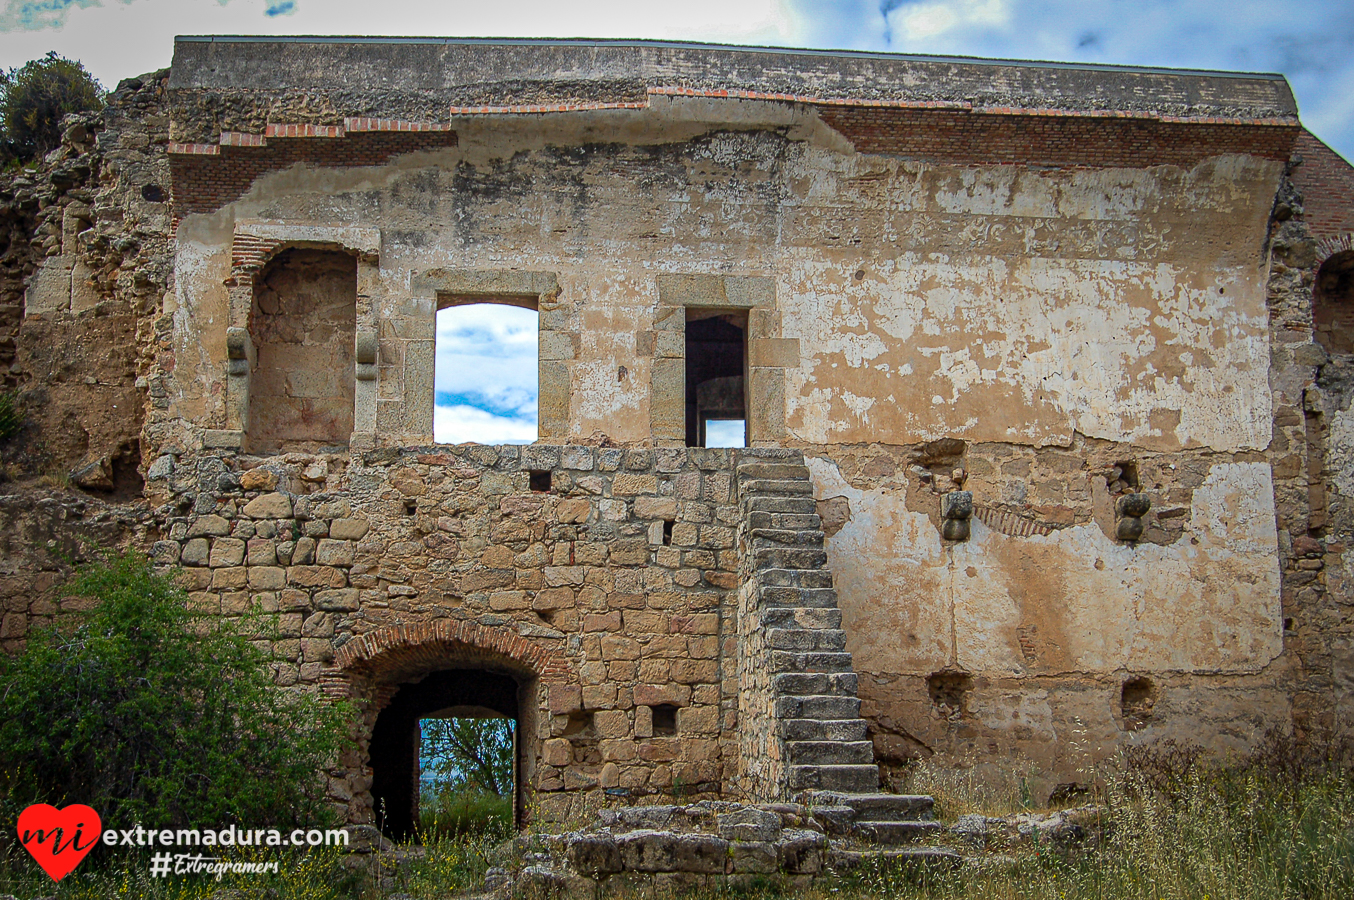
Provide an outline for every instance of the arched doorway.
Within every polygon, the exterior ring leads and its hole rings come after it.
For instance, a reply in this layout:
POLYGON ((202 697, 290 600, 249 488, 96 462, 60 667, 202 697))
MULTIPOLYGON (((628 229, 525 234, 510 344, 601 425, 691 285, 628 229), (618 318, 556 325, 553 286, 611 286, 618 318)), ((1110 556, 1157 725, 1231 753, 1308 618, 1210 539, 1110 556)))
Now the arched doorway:
MULTIPOLYGON (((419 821, 420 777, 420 723, 429 718, 472 718, 498 716, 512 720, 515 738, 521 728, 521 683, 509 673, 458 668, 433 672, 418 680, 404 683, 377 716, 369 746, 372 780, 371 790, 377 825, 389 837, 399 842, 417 838, 419 821)), ((514 810, 518 805, 520 766, 514 766, 513 779, 514 810)), ((514 748, 520 747, 520 740, 513 739, 514 748)))
POLYGON ((540 716, 548 715, 546 697, 560 682, 572 682, 576 676, 555 645, 523 637, 515 629, 447 618, 427 622, 383 627, 346 642, 335 654, 336 673, 343 685, 334 685, 334 695, 349 697, 365 710, 358 754, 354 761, 351 821, 380 825, 408 840, 417 817, 417 726, 420 719, 461 713, 502 715, 515 723, 513 772, 515 825, 522 826, 541 749, 540 716))

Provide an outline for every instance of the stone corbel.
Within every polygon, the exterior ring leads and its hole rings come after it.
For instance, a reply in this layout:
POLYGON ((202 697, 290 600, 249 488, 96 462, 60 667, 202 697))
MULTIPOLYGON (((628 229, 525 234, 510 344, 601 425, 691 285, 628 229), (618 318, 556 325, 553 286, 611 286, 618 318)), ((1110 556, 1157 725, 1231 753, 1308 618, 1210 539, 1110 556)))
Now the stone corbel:
POLYGON ((358 381, 372 381, 377 378, 379 362, 378 361, 379 345, 377 332, 373 330, 360 329, 356 332, 355 345, 356 368, 355 376, 358 381))
POLYGON ((226 414, 227 428, 232 431, 244 432, 248 430, 250 377, 254 361, 255 350, 248 330, 242 327, 228 327, 226 334, 227 366, 226 401, 226 414))
POLYGON ((972 491, 961 490, 944 493, 941 498, 942 536, 947 541, 961 542, 969 540, 971 531, 970 522, 974 509, 972 491))
POLYGON ((1136 542, 1142 537, 1144 530, 1143 518, 1150 509, 1150 497, 1144 493, 1131 493, 1120 496, 1115 503, 1116 520, 1115 535, 1117 540, 1128 542, 1136 542))

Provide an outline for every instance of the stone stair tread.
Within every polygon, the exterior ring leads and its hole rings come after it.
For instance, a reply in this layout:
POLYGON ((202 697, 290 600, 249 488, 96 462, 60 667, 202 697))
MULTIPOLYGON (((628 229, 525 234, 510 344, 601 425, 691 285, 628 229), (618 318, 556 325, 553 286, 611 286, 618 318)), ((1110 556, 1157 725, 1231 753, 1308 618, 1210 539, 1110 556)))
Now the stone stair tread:
POLYGON ((852 835, 877 844, 887 845, 911 843, 930 838, 945 830, 945 826, 939 822, 918 820, 910 821, 863 821, 857 820, 852 827, 852 835))
POLYGON ((877 786, 879 775, 877 766, 873 764, 809 765, 797 765, 791 764, 786 766, 790 790, 810 788, 821 788, 845 790, 877 786))
POLYGON ((740 487, 742 494, 811 495, 813 488, 812 483, 806 479, 766 479, 759 478, 743 481, 740 487))
POLYGON ((848 806, 856 810, 856 822, 891 822, 929 820, 935 800, 929 795, 890 794, 879 792, 851 792, 815 791, 802 793, 795 800, 812 805, 848 806))

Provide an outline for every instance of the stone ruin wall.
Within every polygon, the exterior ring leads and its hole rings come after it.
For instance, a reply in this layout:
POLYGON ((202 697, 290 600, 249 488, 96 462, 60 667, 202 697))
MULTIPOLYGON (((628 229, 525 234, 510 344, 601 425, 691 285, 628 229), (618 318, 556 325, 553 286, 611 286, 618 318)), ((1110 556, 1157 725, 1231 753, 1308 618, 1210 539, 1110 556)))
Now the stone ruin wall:
MULTIPOLYGON (((504 660, 536 658, 537 765, 527 776, 543 797, 596 785, 637 795, 683 787, 734 794, 756 741, 737 722, 738 516, 729 456, 666 449, 678 324, 670 309, 714 291, 718 305, 746 304, 759 442, 805 452, 875 755, 886 768, 917 756, 1038 769, 1037 785, 1074 780, 1083 761, 1159 737, 1204 739, 1219 750, 1243 750, 1273 725, 1313 735, 1348 722, 1348 514, 1330 422, 1350 403, 1340 368, 1312 339, 1311 284, 1321 259, 1283 165, 1269 157, 1209 156, 1162 168, 1066 169, 921 164, 859 153, 804 109, 736 106, 743 128, 728 132, 675 102, 623 126, 621 143, 589 143, 614 120, 577 112, 538 125, 503 119, 334 162, 370 166, 348 172, 291 168, 303 142, 274 141, 279 159, 219 170, 223 186, 181 219, 177 261, 170 252, 169 168, 224 162, 167 153, 172 127, 240 115, 254 133, 269 113, 212 97, 170 98, 161 75, 121 87, 86 145, 89 180, 7 187, 12 227, 5 297, 51 297, 49 273, 88 267, 70 298, 32 302, 13 326, 14 382, 44 398, 31 449, 57 410, 68 420, 109 408, 104 386, 29 362, 40 345, 90 367, 84 346, 116 348, 141 408, 80 442, 48 441, 60 470, 102 469, 135 445, 147 502, 120 507, 81 501, 115 526, 97 539, 135 543, 178 565, 196 604, 228 616, 261 606, 278 630, 269 641, 280 681, 338 689, 343 679, 378 698, 387 640, 504 660), (239 237, 281 222, 358 258, 358 328, 379 331, 379 374, 368 415, 369 448, 338 453, 313 444, 273 456, 201 447, 232 427, 227 323, 238 304, 239 237), (431 316, 441 276, 516 269, 555 276, 508 293, 542 295, 542 429, 550 444, 526 448, 430 447, 431 316), (969 543, 941 542, 940 496, 961 467, 976 507, 969 543), (1113 501, 1132 481, 1153 500, 1142 543, 1115 542, 1113 501), (642 711, 663 701, 683 706, 682 738, 646 737, 642 711), (41 212, 75 205, 70 248, 41 212), (381 234, 375 256, 361 237, 319 231, 358 224, 381 234), (587 709, 597 741, 561 737, 587 709), (550 470, 551 492, 531 492, 527 470, 550 470), (673 508, 690 533, 654 533, 673 508)), ((10 648, 60 600, 35 573, 38 539, 7 543, 3 637, 10 648)), ((5 507, 15 520, 37 517, 31 476, 42 471, 32 450, 5 507)), ((360 816, 367 785, 355 759, 331 787, 360 816)))

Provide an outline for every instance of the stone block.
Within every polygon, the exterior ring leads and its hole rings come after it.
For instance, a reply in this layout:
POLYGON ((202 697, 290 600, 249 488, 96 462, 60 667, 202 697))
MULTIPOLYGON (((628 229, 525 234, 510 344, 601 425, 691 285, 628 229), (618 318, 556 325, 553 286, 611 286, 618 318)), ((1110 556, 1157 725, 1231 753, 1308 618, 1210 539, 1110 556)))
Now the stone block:
POLYGON ((550 712, 556 714, 563 714, 575 711, 581 708, 581 689, 580 685, 558 684, 551 684, 548 690, 548 707, 550 712))
POLYGON ((191 523, 188 528, 187 537, 192 538, 202 536, 227 536, 230 532, 230 523, 223 517, 214 514, 202 516, 191 523))
POLYGON ((247 587, 247 571, 243 566, 230 568, 218 568, 212 570, 211 589, 215 591, 241 590, 247 587))
POLYGON ((369 522, 363 519, 351 518, 340 518, 333 521, 329 530, 329 536, 337 540, 359 540, 369 532, 370 528, 369 522))
POLYGON ((303 588, 342 588, 346 583, 346 577, 343 571, 335 568, 318 566, 292 566, 287 569, 289 584, 303 588))
POLYGON ((624 870, 644 872, 679 872, 723 874, 728 856, 729 846, 727 841, 712 835, 693 833, 688 834, 642 830, 620 835, 616 839, 620 847, 624 870))
POLYGON ((290 563, 295 566, 306 566, 313 565, 315 561, 316 540, 310 537, 301 537, 294 543, 290 555, 290 563))
POLYGON ((325 566, 347 567, 352 565, 354 556, 354 545, 348 541, 326 538, 319 540, 316 553, 316 561, 318 565, 325 566))
POLYGON ((561 738, 553 738, 545 741, 542 746, 542 760, 546 765, 559 766, 566 766, 571 764, 573 751, 572 745, 569 740, 561 738))
POLYGON ((616 474, 613 480, 612 487, 612 496, 630 496, 642 494, 653 494, 657 492, 657 479, 655 475, 630 473, 616 474))
POLYGON ((278 473, 262 468, 256 468, 244 472, 240 478, 241 489, 248 491, 271 491, 275 489, 279 481, 278 473))
POLYGON ((712 707, 685 707, 677 710, 677 726, 679 734, 685 735, 702 734, 717 734, 719 730, 719 708, 712 707))
POLYGON ((563 524, 573 524, 586 522, 592 510, 592 503, 586 499, 576 498, 561 500, 556 509, 556 519, 563 524))
POLYGON ((642 706, 651 707, 657 705, 668 704, 682 707, 687 705, 691 698, 691 689, 688 685, 678 684, 637 684, 633 689, 634 704, 642 706))
POLYGON ((317 609, 327 611, 356 611, 359 606, 359 590, 354 588, 318 591, 313 598, 317 609))
POLYGON ((24 314, 48 313, 69 310, 71 306, 71 286, 72 272, 75 261, 74 255, 46 258, 32 277, 25 293, 24 314))
MULTIPOLYGON (((725 814, 718 815, 716 820, 719 833, 722 838, 731 841, 767 842, 776 840, 780 837, 782 829, 782 820, 778 813, 753 807, 744 807, 725 814)), ((771 856, 773 867, 776 861, 774 851, 771 856)))
POLYGON ((636 498, 633 504, 635 518, 644 519, 651 519, 674 520, 677 516, 677 501, 671 498, 663 497, 648 497, 642 496, 636 498))
POLYGON ((275 566, 277 561, 276 552, 276 546, 273 541, 263 538, 254 538, 247 541, 247 563, 252 566, 275 566))
POLYGON ((622 710, 615 710, 599 709, 594 715, 594 726, 601 737, 613 739, 628 737, 631 732, 629 714, 622 710))
POLYGON ((249 566, 248 571, 248 583, 251 589, 257 590, 280 591, 286 588, 287 583, 286 572, 284 568, 272 566, 249 566))
POLYGON ((291 498, 286 493, 272 492, 258 497, 246 504, 242 511, 245 516, 255 519, 283 519, 292 517, 293 506, 291 498))
POLYGON ((183 546, 179 561, 185 566, 207 566, 210 558, 210 542, 205 538, 199 537, 188 540, 183 546))

